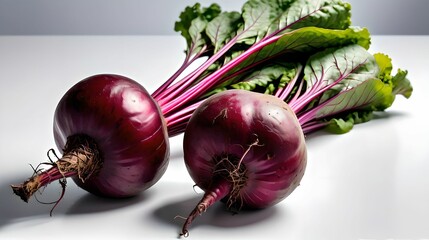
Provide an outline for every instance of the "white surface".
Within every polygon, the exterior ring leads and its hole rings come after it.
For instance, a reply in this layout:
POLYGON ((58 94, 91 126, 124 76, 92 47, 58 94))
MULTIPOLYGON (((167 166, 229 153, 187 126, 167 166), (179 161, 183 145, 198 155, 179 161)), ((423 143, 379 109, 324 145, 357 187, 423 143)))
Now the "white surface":
MULTIPOLYGON (((33 173, 28 164, 36 165, 40 162, 47 161, 46 153, 49 148, 54 147, 52 132, 52 120, 55 107, 63 93, 80 79, 96 73, 119 73, 140 81, 151 92, 178 67, 183 57, 184 43, 180 37, 126 37, 87 37, 83 36, 67 37, 34 37, 0 37, 0 79, 1 83, 0 108, 0 239, 91 239, 176 239, 182 223, 182 219, 174 219, 176 215, 186 216, 201 195, 194 191, 193 184, 184 167, 181 151, 181 136, 172 139, 171 162, 165 175, 156 185, 138 197, 120 201, 97 198, 78 188, 70 181, 64 198, 52 217, 48 217, 51 206, 37 203, 33 197, 28 205, 12 194, 9 184, 21 182, 33 173)), ((376 120, 356 126, 349 134, 341 135, 315 134, 308 138, 309 160, 307 170, 301 185, 292 195, 276 206, 260 211, 232 215, 224 210, 222 204, 217 204, 197 220, 190 229, 190 239, 281 239, 305 240, 400 239, 429 239, 429 174, 429 149, 427 145, 428 128, 427 123, 429 116, 427 112, 429 82, 427 76, 429 36, 411 37, 374 36, 371 51, 388 53, 393 59, 394 66, 409 70, 409 76, 415 89, 413 96, 409 100, 399 97, 393 106, 376 120)), ((53 201, 59 196, 60 188, 56 182, 46 188, 44 194, 39 196, 40 201, 53 201)))

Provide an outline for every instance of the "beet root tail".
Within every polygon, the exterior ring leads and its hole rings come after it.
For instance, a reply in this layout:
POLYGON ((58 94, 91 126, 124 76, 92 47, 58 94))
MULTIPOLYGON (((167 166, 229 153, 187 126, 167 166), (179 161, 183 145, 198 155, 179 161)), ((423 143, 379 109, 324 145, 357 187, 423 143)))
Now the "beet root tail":
POLYGON ((179 233, 179 237, 188 237, 189 235, 189 230, 188 230, 190 226, 196 217, 204 213, 211 206, 216 202, 219 201, 225 197, 230 193, 231 189, 231 185, 228 181, 224 180, 221 181, 217 183, 219 184, 213 184, 217 187, 212 188, 212 190, 206 192, 203 197, 197 205, 191 212, 184 223, 180 235, 179 233))

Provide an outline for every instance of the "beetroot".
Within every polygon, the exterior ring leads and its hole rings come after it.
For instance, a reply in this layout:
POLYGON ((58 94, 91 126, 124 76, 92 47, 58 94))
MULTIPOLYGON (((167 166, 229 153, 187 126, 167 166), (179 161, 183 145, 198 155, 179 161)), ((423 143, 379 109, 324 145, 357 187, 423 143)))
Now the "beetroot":
POLYGON ((45 171, 38 171, 23 184, 12 186, 14 192, 26 201, 40 188, 56 180, 63 180, 62 184, 65 186, 64 178, 71 177, 82 188, 94 194, 103 196, 120 198, 133 196, 157 182, 166 170, 169 154, 169 144, 166 127, 158 106, 148 92, 138 83, 128 78, 119 75, 103 74, 89 77, 77 83, 63 96, 56 108, 54 120, 54 134, 56 145, 62 152, 62 157, 55 162, 50 163, 52 167, 45 171))
POLYGON ((187 168, 196 185, 205 191, 204 196, 186 220, 182 230, 182 235, 188 236, 188 228, 194 218, 205 211, 210 205, 219 200, 224 201, 230 209, 237 210, 244 208, 264 208, 276 204, 289 195, 299 184, 304 174, 307 158, 305 141, 303 132, 295 114, 284 101, 278 98, 268 95, 241 90, 229 90, 215 95, 207 99, 196 109, 189 122, 184 135, 184 157, 187 168))

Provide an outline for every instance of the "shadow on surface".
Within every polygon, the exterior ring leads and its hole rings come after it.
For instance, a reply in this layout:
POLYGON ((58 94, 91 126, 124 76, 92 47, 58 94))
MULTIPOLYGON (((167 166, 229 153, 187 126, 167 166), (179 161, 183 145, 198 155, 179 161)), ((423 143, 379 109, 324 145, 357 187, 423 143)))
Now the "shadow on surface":
POLYGON ((104 212, 108 211, 122 208, 137 204, 147 199, 149 194, 145 193, 134 197, 119 199, 98 197, 88 193, 83 196, 75 202, 71 206, 65 214, 87 214, 91 213, 104 212))
MULTIPOLYGON (((85 214, 101 212, 122 208, 138 203, 147 198, 149 194, 145 193, 135 197, 122 199, 113 199, 98 197, 91 194, 77 187, 70 178, 68 183, 64 197, 53 212, 52 219, 56 216, 78 214, 85 214)), ((17 222, 22 222, 29 219, 40 218, 48 218, 53 205, 39 203, 33 196, 28 203, 23 202, 20 198, 13 193, 10 184, 17 184, 23 181, 27 177, 18 177, 11 179, 2 179, 0 187, 0 229, 5 226, 17 222)), ((50 184, 40 193, 35 194, 38 200, 42 202, 50 202, 55 201, 59 198, 61 191, 60 185, 56 182, 50 184)))
MULTIPOLYGON (((354 125, 354 127, 349 131, 355 131, 355 129, 354 128, 362 126, 371 124, 377 128, 377 124, 382 124, 384 120, 385 121, 395 118, 399 118, 407 116, 407 114, 403 112, 390 110, 392 111, 376 112, 373 113, 373 118, 367 122, 359 123, 354 125)), ((312 141, 319 138, 325 138, 337 137, 347 133, 340 134, 328 132, 328 131, 321 129, 306 135, 305 137, 307 141, 312 141)))
MULTIPOLYGON (((207 225, 224 228, 233 228, 251 225, 272 217, 276 214, 276 206, 265 209, 257 210, 243 210, 236 214, 226 209, 225 204, 217 202, 204 213, 196 218, 188 230, 192 231, 192 229, 202 225, 207 225)), ((153 212, 153 216, 160 221, 177 227, 177 233, 179 233, 185 220, 184 220, 196 205, 202 196, 202 195, 199 196, 173 202, 160 207, 153 212)))

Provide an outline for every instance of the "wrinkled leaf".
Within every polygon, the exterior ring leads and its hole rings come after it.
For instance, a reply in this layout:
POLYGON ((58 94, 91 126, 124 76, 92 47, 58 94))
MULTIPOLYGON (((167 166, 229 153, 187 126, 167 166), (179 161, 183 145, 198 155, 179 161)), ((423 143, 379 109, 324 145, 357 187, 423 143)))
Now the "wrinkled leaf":
POLYGON ((295 29, 312 26, 330 29, 347 29, 351 24, 351 4, 339 0, 296 0, 279 19, 278 25, 280 29, 286 27, 286 28, 295 29))
POLYGON ((265 36, 270 27, 277 21, 282 14, 284 10, 284 8, 288 8, 289 6, 288 2, 293 2, 294 0, 285 1, 282 4, 282 1, 262 0, 249 0, 243 5, 243 9, 242 16, 244 20, 244 29, 239 38, 237 42, 244 42, 249 45, 255 42, 260 40, 264 36, 265 36))
POLYGON ((351 113, 346 116, 342 118, 336 118, 330 119, 327 125, 325 130, 329 132, 337 134, 341 134, 349 132, 353 127, 356 124, 363 123, 369 121, 373 118, 373 112, 371 111, 357 111, 352 113, 351 113))
POLYGON ((221 9, 219 5, 213 4, 206 8, 201 8, 201 4, 197 3, 192 6, 186 7, 184 11, 180 14, 179 18, 180 20, 175 23, 175 31, 180 32, 185 39, 187 43, 187 54, 190 55, 198 53, 207 42, 203 34, 207 25, 207 23, 217 16, 221 13, 221 9))
POLYGON ((243 89, 253 91, 260 89, 258 92, 269 94, 273 94, 276 89, 283 87, 293 79, 298 73, 295 64, 276 64, 267 66, 261 69, 256 70, 239 82, 231 85, 231 88, 238 89, 243 89))
POLYGON ((374 57, 380 70, 379 73, 378 78, 384 82, 390 84, 391 84, 392 76, 391 76, 393 65, 392 67, 392 62, 391 58, 387 55, 382 53, 377 53, 373 55, 375 56, 374 57))
POLYGON ((352 88, 342 92, 337 95, 324 103, 318 107, 318 110, 315 115, 316 118, 322 118, 334 115, 342 112, 346 112, 352 110, 362 110, 381 111, 385 109, 391 105, 394 99, 392 97, 392 88, 388 85, 384 84, 381 80, 376 78, 372 78, 362 82, 358 85, 352 88))
POLYGON ((398 70, 396 75, 392 76, 393 67, 391 58, 387 55, 382 53, 375 53, 374 56, 379 67, 380 71, 378 78, 387 84, 392 85, 393 89, 392 94, 395 95, 402 95, 407 98, 411 96, 413 89, 410 82, 407 78, 408 71, 399 69, 398 70))
POLYGON ((374 57, 359 45, 354 44, 339 48, 333 48, 314 54, 309 60, 304 70, 305 79, 307 84, 307 89, 312 90, 312 88, 322 89, 322 88, 335 83, 335 86, 332 87, 324 93, 321 101, 322 102, 338 92, 352 88, 371 78, 376 78, 378 75, 379 69, 374 57))
POLYGON ((399 69, 396 75, 392 78, 393 92, 394 95, 402 95, 406 98, 408 98, 412 95, 413 89, 411 83, 407 77, 408 71, 399 69))
POLYGON ((336 30, 311 27, 307 27, 305 28, 301 28, 284 34, 277 38, 277 41, 273 41, 272 43, 266 45, 259 50, 252 53, 246 59, 236 66, 236 69, 240 69, 252 64, 271 58, 285 54, 292 53, 313 53, 326 48, 335 47, 340 47, 346 45, 355 43, 367 48, 370 40, 369 33, 366 29, 359 29, 351 28, 344 30, 336 30))
POLYGON ((248 44, 253 44, 268 36, 272 36, 282 32, 300 28, 313 26, 315 27, 331 29, 345 29, 349 27, 351 22, 350 4, 337 0, 285 0, 281 1, 263 0, 249 0, 243 6, 244 29, 240 36, 238 41, 248 44))

